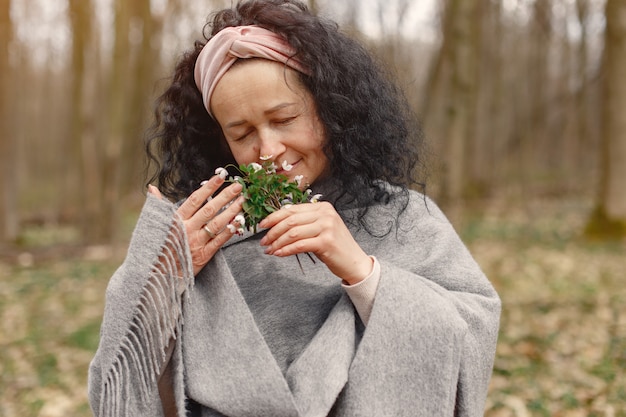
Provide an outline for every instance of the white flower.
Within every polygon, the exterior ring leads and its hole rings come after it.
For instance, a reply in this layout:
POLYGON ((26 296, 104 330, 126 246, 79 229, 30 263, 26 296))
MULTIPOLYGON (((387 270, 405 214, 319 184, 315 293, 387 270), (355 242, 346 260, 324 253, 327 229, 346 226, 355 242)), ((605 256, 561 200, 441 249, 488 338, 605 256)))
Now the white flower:
POLYGON ((322 194, 316 194, 311 198, 310 202, 313 203, 318 203, 320 199, 322 196, 322 194))
POLYGON ((270 159, 274 156, 272 155, 260 155, 259 159, 263 161, 265 161, 270 159))
POLYGON ((311 189, 306 189, 305 192, 306 195, 309 196, 311 195, 312 191, 311 189))
POLYGON ((255 172, 261 170, 262 168, 263 167, 259 164, 254 162, 249 165, 255 172))
POLYGON ((215 171, 215 175, 218 175, 220 178, 225 179, 226 179, 228 172, 225 168, 221 167, 217 167, 215 171))
POLYGON ((234 218, 234 222, 239 224, 241 227, 245 226, 245 219, 244 215, 240 213, 234 218))
POLYGON ((241 179, 241 177, 239 176, 234 176, 233 179, 235 182, 239 182, 241 179))
POLYGON ((293 165, 289 164, 285 159, 282 164, 282 166, 283 170, 288 171, 290 171, 293 167, 293 165))
POLYGON ((271 174, 276 172, 277 166, 276 166, 273 161, 267 168, 267 173, 271 174))
POLYGON ((245 230, 243 227, 239 227, 239 228, 232 224, 229 224, 226 226, 230 233, 239 235, 240 236, 244 234, 245 230))
POLYGON ((294 178, 295 182, 296 182, 298 187, 300 187, 303 177, 303 175, 296 175, 294 178))

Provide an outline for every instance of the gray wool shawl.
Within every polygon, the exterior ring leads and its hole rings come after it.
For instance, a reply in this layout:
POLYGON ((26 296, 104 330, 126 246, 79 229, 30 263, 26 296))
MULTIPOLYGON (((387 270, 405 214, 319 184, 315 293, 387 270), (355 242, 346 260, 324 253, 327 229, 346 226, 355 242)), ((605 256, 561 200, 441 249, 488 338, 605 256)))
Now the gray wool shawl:
POLYGON ((436 204, 413 191, 407 208, 398 216, 393 204, 372 207, 366 217, 372 229, 385 230, 396 217, 399 226, 380 238, 351 227, 355 239, 368 254, 376 256, 381 266, 380 280, 368 325, 364 326, 339 281, 321 262, 312 263, 306 256, 280 258, 264 255, 255 234, 231 239, 195 278, 185 232, 174 204, 149 195, 132 236, 126 258, 108 284, 99 348, 90 365, 88 395, 95 416, 164 416, 156 382, 166 363, 166 350, 171 339, 176 341, 171 360, 178 416, 192 415, 244 417, 383 416, 482 416, 494 359, 501 304, 495 291, 436 204))

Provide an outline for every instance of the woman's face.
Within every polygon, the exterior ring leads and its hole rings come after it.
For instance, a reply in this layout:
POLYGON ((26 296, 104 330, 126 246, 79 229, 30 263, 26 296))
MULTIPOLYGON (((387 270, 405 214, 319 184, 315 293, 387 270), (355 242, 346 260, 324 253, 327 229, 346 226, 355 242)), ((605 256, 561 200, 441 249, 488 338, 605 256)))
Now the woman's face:
POLYGON ((301 83, 295 70, 286 68, 283 64, 263 59, 251 59, 238 63, 230 68, 217 84, 210 101, 211 110, 222 129, 227 142, 236 162, 240 164, 261 163, 263 159, 273 160, 278 168, 277 172, 286 174, 292 181, 296 175, 303 175, 302 186, 309 185, 321 177, 326 170, 328 161, 322 149, 325 141, 324 128, 318 116, 312 95, 301 83), (294 167, 288 173, 282 169, 283 160, 294 167))

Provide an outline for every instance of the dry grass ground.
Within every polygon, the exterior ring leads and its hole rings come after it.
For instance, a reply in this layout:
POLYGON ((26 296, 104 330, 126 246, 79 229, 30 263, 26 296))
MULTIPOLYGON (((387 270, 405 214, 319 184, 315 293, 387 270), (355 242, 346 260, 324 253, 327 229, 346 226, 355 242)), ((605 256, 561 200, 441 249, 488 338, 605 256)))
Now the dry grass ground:
MULTIPOLYGON (((588 243, 579 239, 588 207, 580 202, 535 202, 521 210, 511 210, 508 206, 482 208, 480 216, 469 217, 460 228, 464 239, 498 290, 503 300, 503 313, 496 362, 485 414, 491 417, 518 416, 593 416, 626 417, 626 245, 622 243, 588 243)), ((109 277, 121 260, 118 254, 104 260, 60 258, 41 261, 24 256, 19 259, 22 265, 0 261, 0 417, 24 417, 91 416, 86 398, 86 376, 88 364, 97 345, 104 290, 109 277)))
POLYGON ((488 400, 486 416, 495 417, 557 416, 568 417, 591 416, 626 417, 626 242, 584 242, 580 236, 589 208, 579 202, 534 202, 522 210, 492 207, 477 220, 466 223, 463 235, 475 256, 496 287, 503 301, 503 312, 495 367, 488 400))

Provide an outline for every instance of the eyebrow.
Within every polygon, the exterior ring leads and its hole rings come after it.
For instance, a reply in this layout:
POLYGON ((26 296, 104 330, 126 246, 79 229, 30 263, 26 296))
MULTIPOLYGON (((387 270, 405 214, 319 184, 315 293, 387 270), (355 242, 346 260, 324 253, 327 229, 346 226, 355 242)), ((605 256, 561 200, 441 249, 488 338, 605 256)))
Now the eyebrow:
MULTIPOLYGON (((298 104, 294 102, 287 102, 285 103, 281 103, 263 112, 265 116, 266 115, 277 112, 278 111, 283 109, 298 104)), ((230 128, 240 126, 246 123, 245 119, 244 120, 236 121, 228 123, 225 127, 226 129, 230 128)))

